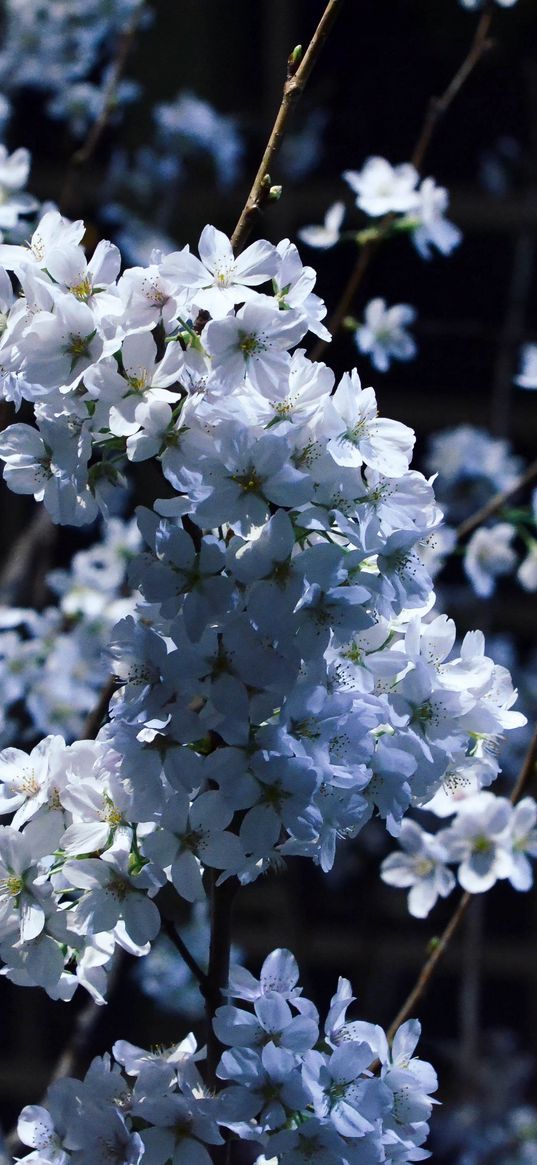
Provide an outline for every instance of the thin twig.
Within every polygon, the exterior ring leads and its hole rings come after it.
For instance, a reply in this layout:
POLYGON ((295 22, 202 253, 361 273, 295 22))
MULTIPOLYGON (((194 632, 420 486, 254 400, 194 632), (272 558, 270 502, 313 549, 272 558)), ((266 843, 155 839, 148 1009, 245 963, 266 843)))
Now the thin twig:
POLYGON ((204 997, 207 991, 208 981, 208 977, 189 950, 181 937, 177 931, 172 921, 170 920, 163 922, 164 932, 180 954, 183 960, 197 981, 204 997))
MULTIPOLYGON (((445 951, 465 914, 474 895, 466 891, 461 897, 455 910, 440 937, 434 941, 434 947, 421 969, 414 985, 387 1031, 387 1039, 391 1042, 398 1028, 409 1016, 423 995, 433 975, 438 963, 445 951)), ((537 726, 536 726, 517 780, 510 796, 513 805, 519 801, 528 782, 531 778, 537 765, 537 726)))
POLYGON ((424 993, 431 979, 437 965, 466 912, 472 899, 473 895, 466 891, 462 896, 456 908, 442 934, 434 943, 433 949, 421 969, 415 984, 387 1030, 387 1039, 391 1042, 400 1025, 407 1019, 424 993))
POLYGON ((537 459, 529 465, 523 474, 513 482, 511 486, 497 493, 486 503, 461 523, 456 529, 457 539, 461 540, 465 538, 504 507, 506 503, 521 490, 537 479, 537 459))
POLYGON ((270 196, 270 172, 273 161, 280 147, 289 117, 300 97, 345 0, 329 0, 304 56, 297 68, 292 55, 289 59, 287 76, 284 85, 281 103, 260 164, 248 197, 231 238, 232 247, 236 253, 242 249, 253 225, 254 220, 263 205, 270 196))
POLYGON ((533 736, 528 747, 525 757, 516 782, 511 793, 510 798, 513 804, 516 804, 520 799, 528 783, 534 774, 537 763, 537 725, 536 725, 533 736))
POLYGON ((493 14, 493 5, 489 3, 483 12, 478 23, 473 40, 468 53, 441 97, 431 97, 423 124, 411 158, 412 163, 418 171, 422 168, 424 159, 439 120, 444 116, 483 55, 492 47, 492 42, 489 38, 493 14))
POLYGON ((77 176, 82 168, 91 160, 107 126, 111 115, 115 111, 118 86, 125 70, 128 59, 133 47, 145 4, 144 0, 140 1, 119 37, 117 51, 112 66, 104 94, 101 112, 91 126, 84 142, 73 154, 69 162, 64 184, 59 199, 61 208, 68 212, 72 206, 74 190, 77 176))
MULTIPOLYGON (((421 170, 426 153, 438 123, 446 113, 480 59, 491 46, 489 35, 492 18, 492 6, 488 4, 479 21, 468 53, 441 97, 434 97, 430 99, 422 126, 410 160, 418 172, 421 170)), ((340 299, 328 323, 328 329, 333 337, 337 334, 349 312, 353 300, 371 262, 379 247, 390 231, 394 218, 394 214, 387 214, 380 222, 377 228, 377 236, 363 245, 340 299)), ((318 360, 330 341, 318 340, 311 352, 310 359, 318 360)))

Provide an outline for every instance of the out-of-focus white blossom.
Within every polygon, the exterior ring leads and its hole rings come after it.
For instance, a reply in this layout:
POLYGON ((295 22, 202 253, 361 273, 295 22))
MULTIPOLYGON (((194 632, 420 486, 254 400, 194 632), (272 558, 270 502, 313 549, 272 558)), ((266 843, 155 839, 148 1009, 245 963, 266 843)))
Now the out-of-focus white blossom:
POLYGON ((515 383, 520 387, 524 389, 533 390, 537 389, 537 344, 528 344, 523 347, 520 355, 521 361, 521 371, 515 379, 515 383))
POLYGON ((513 526, 508 523, 502 522, 490 527, 476 529, 465 548, 464 569, 477 595, 485 598, 490 596, 495 588, 496 579, 509 573, 516 564, 517 556, 511 545, 515 532, 513 526))
POLYGON ((396 304, 388 308, 384 299, 378 297, 367 304, 364 314, 364 322, 358 326, 354 334, 355 343, 360 351, 368 355, 374 367, 379 371, 384 372, 388 370, 392 359, 405 361, 413 358, 416 352, 415 340, 404 329, 414 321, 416 313, 414 308, 406 304, 396 304))

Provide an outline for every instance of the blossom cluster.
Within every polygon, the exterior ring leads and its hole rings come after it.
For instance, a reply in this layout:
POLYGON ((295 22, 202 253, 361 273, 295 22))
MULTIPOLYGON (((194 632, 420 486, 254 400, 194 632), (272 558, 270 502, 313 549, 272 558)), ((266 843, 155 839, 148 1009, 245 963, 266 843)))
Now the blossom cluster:
MULTIPOLYGON (((445 217, 449 201, 448 192, 429 177, 422 179, 412 162, 393 166, 384 158, 375 156, 367 159, 361 171, 345 171, 343 177, 354 193, 357 208, 367 219, 367 225, 361 230, 342 230, 345 213, 345 204, 338 201, 329 208, 323 225, 309 225, 299 231, 300 239, 313 248, 328 249, 344 239, 353 239, 358 246, 385 239, 398 231, 409 234, 421 258, 430 259, 434 248, 444 255, 449 255, 461 240, 461 231, 445 217)), ((391 360, 411 360, 416 352, 416 343, 405 328, 415 320, 416 312, 410 304, 387 305, 383 298, 377 297, 366 305, 362 322, 348 316, 344 326, 353 332, 358 352, 368 355, 374 368, 384 373, 389 367, 391 360)))
MULTIPOLYGON (((383 228, 409 233, 419 254, 427 260, 431 257, 433 247, 447 256, 461 240, 461 231, 445 217, 449 199, 447 190, 429 177, 421 179, 416 167, 409 162, 393 166, 384 158, 374 155, 366 161, 361 171, 346 170, 342 176, 355 195, 356 206, 369 219, 374 220, 392 216, 392 221, 383 228)), ((326 249, 339 242, 345 212, 344 203, 338 202, 329 209, 323 226, 305 226, 299 233, 299 237, 310 246, 326 249)), ((354 233, 357 243, 363 243, 375 237, 375 231, 366 230, 359 234, 354 233)))
MULTIPOLYGON (((537 857, 537 807, 532 797, 523 798, 515 807, 508 799, 484 791, 455 798, 453 787, 447 781, 447 791, 442 799, 438 795, 427 808, 439 814, 452 813, 454 817, 450 825, 434 834, 428 833, 417 822, 406 818, 402 825, 400 836, 401 851, 391 854, 384 860, 381 871, 382 880, 393 886, 409 888, 408 911, 416 917, 425 917, 434 905, 438 897, 446 897, 455 886, 455 878, 448 864, 457 864, 458 883, 471 894, 486 892, 500 879, 508 879, 515 889, 525 891, 534 883, 529 857, 537 857)), ((473 774, 469 766, 467 785, 471 787, 473 774)))
POLYGON ((82 525, 106 509, 122 485, 124 463, 157 459, 163 496, 137 514, 146 549, 132 560, 128 579, 141 592, 136 608, 111 631, 110 665, 120 685, 95 743, 48 737, 28 756, 8 748, 0 757, 4 812, 16 814, 0 835, 2 890, 1 952, 8 976, 66 998, 80 981, 100 1000, 105 995, 107 966, 116 942, 142 956, 160 930, 157 891, 168 882, 187 903, 205 898, 204 870, 249 882, 287 854, 305 855, 329 871, 339 837, 354 838, 375 813, 396 836, 409 806, 427 803, 447 778, 473 769, 478 789, 492 780, 500 766, 488 758, 490 742, 521 723, 509 674, 487 657, 481 633, 467 634, 457 657, 453 621, 433 614, 434 595, 424 547, 442 523, 430 481, 409 467, 415 435, 401 423, 379 417, 374 390, 362 387, 355 370, 337 384, 326 365, 309 361, 300 345, 308 330, 325 338, 324 305, 314 292, 315 276, 291 243, 258 241, 235 258, 229 240, 212 226, 203 229, 197 257, 187 248, 122 273, 117 249, 103 241, 88 263, 81 245, 83 227, 49 210, 26 247, 0 245, 0 262, 15 272, 23 294, 16 299, 5 272, 5 327, 1 342, 5 398, 33 402, 37 426, 11 424, 0 437, 7 485, 43 500, 55 520, 82 525))
POLYGON ((50 1086, 44 1104, 26 1106, 19 1117, 18 1134, 31 1151, 23 1160, 68 1165, 69 1161, 105 1165, 111 1158, 135 1165, 142 1159, 149 1165, 211 1165, 210 1149, 230 1137, 248 1141, 267 1158, 273 1157, 285 1165, 302 1165, 314 1159, 330 1165, 375 1165, 380 1161, 400 1165, 429 1156, 423 1148, 438 1081, 432 1066, 414 1055, 421 1028, 416 1019, 405 1022, 396 1033, 391 1047, 381 1027, 345 1017, 354 998, 349 980, 340 979, 321 1033, 318 1011, 298 985, 298 967, 291 952, 277 949, 264 961, 259 980, 243 968, 234 967, 228 991, 242 1006, 227 1004, 217 1010, 213 1029, 225 1048, 216 1071, 223 1087, 216 1095, 207 1088, 202 1075, 204 1055, 191 1035, 170 1049, 149 1053, 121 1039, 114 1044, 113 1055, 95 1059, 83 1081, 63 1079, 50 1086))
POLYGON ((48 589, 57 596, 57 605, 48 604, 43 610, 8 606, 0 607, 0 740, 2 747, 23 740, 35 741, 43 732, 54 731, 72 741, 82 734, 85 720, 96 704, 107 675, 105 651, 113 625, 132 611, 134 602, 125 584, 128 561, 140 547, 140 536, 135 522, 126 523, 112 517, 107 523, 100 541, 74 555, 68 570, 50 570, 45 579, 48 589))

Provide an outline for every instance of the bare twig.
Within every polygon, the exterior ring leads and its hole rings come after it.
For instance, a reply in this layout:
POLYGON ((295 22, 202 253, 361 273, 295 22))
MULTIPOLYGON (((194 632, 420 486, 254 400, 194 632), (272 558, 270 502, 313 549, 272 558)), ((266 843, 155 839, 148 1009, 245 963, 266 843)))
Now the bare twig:
POLYGON ((434 941, 434 946, 428 958, 423 965, 412 989, 387 1030, 388 1041, 392 1041, 395 1034, 400 1025, 407 1019, 424 993, 440 960, 466 912, 473 896, 467 890, 461 897, 457 906, 440 937, 434 941))
POLYGON ((533 776, 537 765, 537 724, 531 740, 516 782, 511 793, 510 798, 513 804, 516 804, 520 799, 527 785, 533 776))
POLYGON ((411 158, 412 163, 418 171, 421 170, 424 159, 439 120, 443 117, 457 96, 463 86, 483 56, 492 46, 490 34, 493 12, 492 4, 488 3, 477 25, 474 37, 468 53, 441 97, 432 97, 429 103, 423 124, 411 158))
MULTIPOLYGON (((488 4, 479 21, 468 53, 441 97, 434 97, 430 99, 422 126, 410 160, 418 172, 421 170, 426 153, 439 120, 444 116, 473 70, 492 43, 489 38, 492 16, 492 6, 488 4)), ((356 293, 377 250, 388 234, 394 220, 394 215, 388 214, 380 221, 375 238, 365 243, 361 248, 354 267, 337 305, 328 323, 328 329, 334 337, 340 329, 348 313, 356 293)), ((319 340, 312 350, 310 358, 318 361, 329 341, 319 340)))
MULTIPOLYGON (((461 897, 455 910, 440 937, 434 940, 433 949, 421 969, 414 985, 387 1031, 388 1040, 391 1042, 398 1028, 409 1016, 425 992, 437 966, 466 912, 474 896, 466 891, 461 897)), ((517 780, 510 797, 512 804, 516 804, 520 799, 537 766, 537 726, 536 726, 517 780)))
POLYGON ((457 528, 456 532, 458 540, 464 539, 476 529, 503 508, 505 504, 521 490, 537 480, 537 459, 529 465, 523 474, 513 482, 511 486, 497 493, 479 509, 462 522, 457 528))
POLYGON ((233 248, 236 253, 242 249, 249 234, 255 219, 261 208, 270 196, 270 170, 274 159, 280 147, 289 117, 300 97, 343 4, 344 0, 329 0, 304 56, 297 68, 293 53, 289 59, 287 76, 284 85, 281 103, 260 164, 248 197, 231 238, 233 248))
POLYGON ((208 977, 189 950, 181 937, 177 931, 173 922, 169 920, 163 923, 163 931, 175 947, 192 974, 199 984, 201 992, 205 996, 208 984, 208 977))
POLYGON ((107 126, 111 115, 115 111, 118 86, 125 70, 128 59, 133 47, 145 4, 144 0, 140 0, 131 17, 119 37, 116 55, 112 64, 108 82, 105 90, 101 112, 91 126, 84 143, 72 154, 59 200, 62 210, 69 212, 72 206, 77 177, 83 167, 91 160, 107 126))

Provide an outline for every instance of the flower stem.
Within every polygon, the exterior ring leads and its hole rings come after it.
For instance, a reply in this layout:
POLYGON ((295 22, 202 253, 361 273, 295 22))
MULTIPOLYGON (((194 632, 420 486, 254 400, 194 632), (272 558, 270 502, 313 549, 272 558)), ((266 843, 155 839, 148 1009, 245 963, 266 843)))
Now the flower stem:
POLYGON ((303 92, 310 75, 345 0, 329 0, 319 23, 313 35, 307 50, 297 67, 296 49, 289 59, 287 75, 284 85, 281 103, 253 184, 230 241, 236 254, 241 251, 252 228, 254 220, 265 202, 270 199, 270 170, 274 159, 280 147, 289 117, 303 92))

